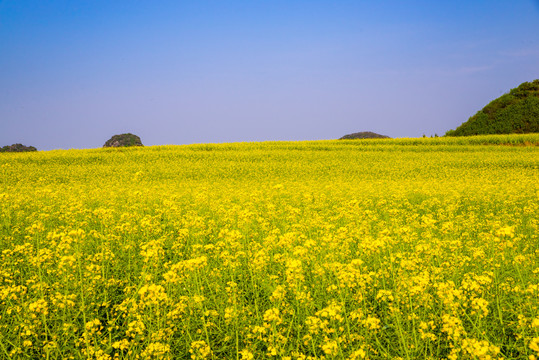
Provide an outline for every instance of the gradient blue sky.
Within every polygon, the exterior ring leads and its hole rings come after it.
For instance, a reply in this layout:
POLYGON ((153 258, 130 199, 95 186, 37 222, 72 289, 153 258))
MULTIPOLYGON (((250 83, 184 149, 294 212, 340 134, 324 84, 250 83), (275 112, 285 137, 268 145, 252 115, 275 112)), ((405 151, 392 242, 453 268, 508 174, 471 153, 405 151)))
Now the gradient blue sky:
POLYGON ((42 150, 99 147, 114 134, 129 132, 139 135, 145 145, 275 140, 333 139, 355 131, 372 131, 395 137, 415 137, 440 134, 459 125, 493 99, 524 82, 539 78, 539 1, 526 0, 424 1, 271 1, 204 1, 0 0, 0 146, 19 142, 42 150))

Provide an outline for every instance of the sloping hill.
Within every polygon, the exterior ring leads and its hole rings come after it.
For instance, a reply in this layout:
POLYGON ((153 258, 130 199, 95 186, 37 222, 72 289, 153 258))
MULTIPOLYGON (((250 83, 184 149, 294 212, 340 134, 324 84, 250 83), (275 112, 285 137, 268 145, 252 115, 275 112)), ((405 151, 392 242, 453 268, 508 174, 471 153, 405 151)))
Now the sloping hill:
POLYGON ((516 88, 496 99, 491 102, 473 116, 467 121, 454 130, 449 130, 445 136, 463 136, 485 134, 535 133, 539 131, 539 79, 529 82, 524 82, 516 88))

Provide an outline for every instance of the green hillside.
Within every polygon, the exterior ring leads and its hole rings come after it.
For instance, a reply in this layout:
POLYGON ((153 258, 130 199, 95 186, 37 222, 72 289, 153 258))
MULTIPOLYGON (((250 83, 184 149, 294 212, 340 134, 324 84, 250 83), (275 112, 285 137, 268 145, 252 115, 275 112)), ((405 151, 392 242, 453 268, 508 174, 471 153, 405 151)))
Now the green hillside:
POLYGON ((524 82, 516 88, 494 100, 479 111, 467 121, 454 130, 449 130, 445 136, 464 136, 486 134, 534 133, 539 131, 539 78, 531 82, 524 82))

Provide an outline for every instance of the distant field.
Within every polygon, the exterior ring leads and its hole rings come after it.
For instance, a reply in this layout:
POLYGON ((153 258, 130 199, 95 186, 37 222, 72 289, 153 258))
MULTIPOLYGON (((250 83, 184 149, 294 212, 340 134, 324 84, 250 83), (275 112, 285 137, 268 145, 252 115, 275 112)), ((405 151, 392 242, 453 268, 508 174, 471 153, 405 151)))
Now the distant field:
POLYGON ((445 138, 218 144, 0 154, 0 358, 31 359, 429 359, 539 359, 539 134, 445 138))

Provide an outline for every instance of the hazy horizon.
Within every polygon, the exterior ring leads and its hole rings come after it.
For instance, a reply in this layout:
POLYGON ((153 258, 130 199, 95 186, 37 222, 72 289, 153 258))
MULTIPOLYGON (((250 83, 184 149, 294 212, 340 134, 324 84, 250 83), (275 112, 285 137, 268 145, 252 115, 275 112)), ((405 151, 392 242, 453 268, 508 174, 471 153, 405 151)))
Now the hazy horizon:
POLYGON ((415 137, 440 135, 458 126, 495 98, 524 82, 539 79, 539 1, 463 1, 449 2, 413 1, 356 2, 298 1, 195 1, 130 2, 126 1, 0 1, 0 146, 18 143, 34 146, 40 150, 101 147, 113 134, 130 133, 140 136, 145 145, 239 142, 244 141, 335 139, 349 133, 369 131, 393 137, 415 137))

